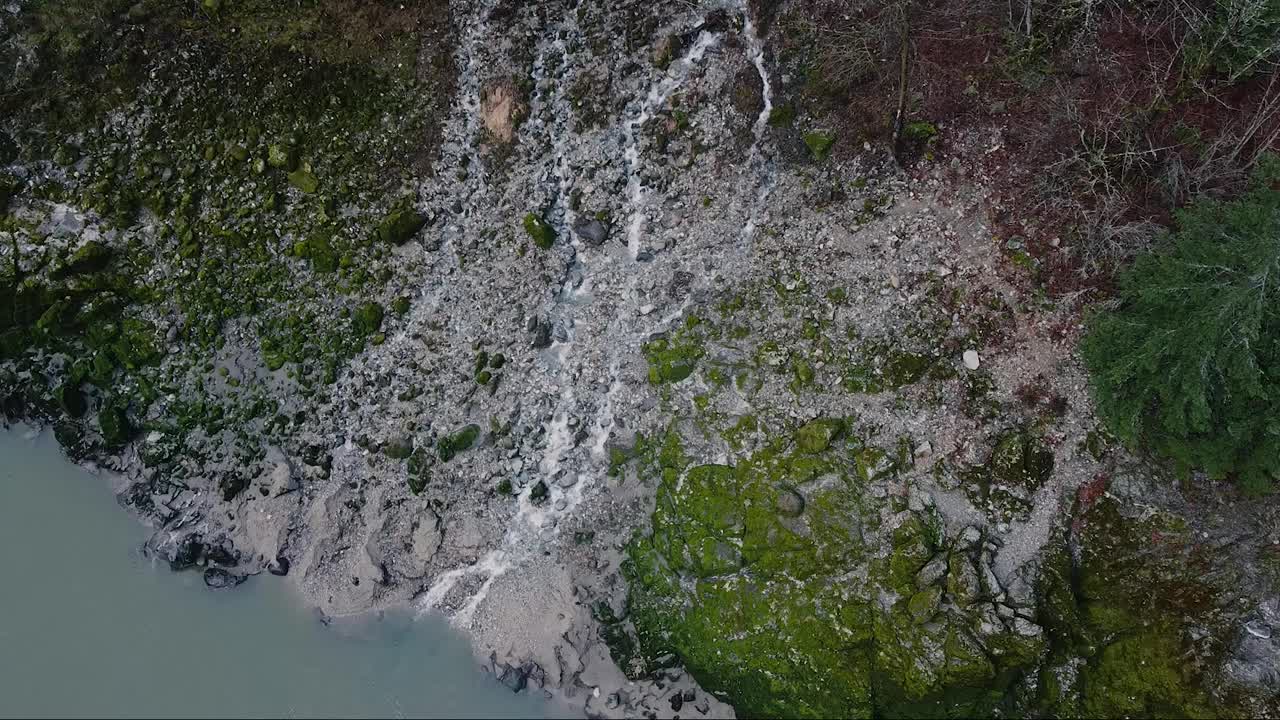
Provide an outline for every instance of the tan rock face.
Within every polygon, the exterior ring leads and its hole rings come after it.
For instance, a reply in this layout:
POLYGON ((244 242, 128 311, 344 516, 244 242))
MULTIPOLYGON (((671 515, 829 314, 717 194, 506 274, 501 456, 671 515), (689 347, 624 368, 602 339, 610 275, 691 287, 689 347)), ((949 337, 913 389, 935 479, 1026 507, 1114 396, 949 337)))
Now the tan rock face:
POLYGON ((492 82, 482 93, 481 106, 482 120, 489 135, 498 142, 505 143, 511 142, 516 124, 525 111, 524 105, 520 99, 517 88, 509 79, 492 82))

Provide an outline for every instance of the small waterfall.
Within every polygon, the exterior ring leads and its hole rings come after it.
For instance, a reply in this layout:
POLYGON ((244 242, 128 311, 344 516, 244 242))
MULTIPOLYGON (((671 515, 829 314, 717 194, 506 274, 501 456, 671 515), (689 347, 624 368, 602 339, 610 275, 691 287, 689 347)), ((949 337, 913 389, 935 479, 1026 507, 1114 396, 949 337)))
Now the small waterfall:
POLYGON ((751 147, 748 165, 752 173, 760 178, 753 204, 749 207, 742 234, 743 243, 748 250, 754 236, 760 213, 764 206, 773 187, 775 172, 771 161, 763 152, 763 142, 773 108, 772 86, 765 64, 765 52, 764 43, 752 21, 750 10, 744 0, 742 7, 744 22, 743 32, 751 61, 758 73, 762 84, 762 108, 753 125, 753 143, 751 147))
MULTIPOLYGON (((649 191, 643 181, 640 131, 688 80, 697 65, 722 40, 718 34, 702 30, 684 54, 669 66, 636 102, 621 125, 621 144, 626 176, 624 201, 626 253, 621 259, 602 249, 586 249, 571 231, 575 216, 567 201, 573 184, 569 155, 576 138, 561 121, 572 113, 561 81, 549 95, 534 97, 528 132, 544 133, 551 148, 549 175, 543 178, 555 182, 557 191, 546 217, 560 237, 571 243, 575 255, 566 265, 565 283, 555 296, 551 317, 559 330, 568 331, 547 353, 561 394, 545 427, 546 445, 536 470, 553 495, 539 506, 531 502, 532 482, 516 498, 519 506, 502 543, 475 563, 440 574, 418 603, 423 612, 437 609, 465 579, 484 579, 453 614, 452 623, 468 626, 495 579, 530 559, 556 531, 561 520, 574 512, 604 475, 607 442, 616 426, 614 403, 624 384, 621 374, 622 361, 651 334, 666 329, 686 312, 689 298, 676 310, 644 323, 637 323, 640 272, 629 266, 640 262, 646 215, 650 207, 649 191), (587 361, 574 352, 573 321, 577 308, 591 304, 597 287, 604 296, 611 290, 623 300, 598 341, 608 349, 608 388, 597 396, 595 409, 578 407, 591 398, 581 398, 574 381, 587 361), (577 449, 576 429, 570 420, 581 415, 589 416, 586 469, 564 468, 565 459, 577 449), (578 472, 571 482, 559 483, 565 472, 578 472)), ((751 180, 743 195, 763 200, 772 184, 772 167, 762 148, 772 104, 772 91, 764 64, 764 49, 743 6, 750 59, 762 77, 764 107, 754 123, 748 171, 751 180)), ((541 80, 551 59, 559 55, 567 65, 572 50, 569 41, 577 36, 576 13, 569 12, 557 30, 541 43, 534 63, 536 80, 541 80)), ((752 205, 741 237, 749 245, 758 213, 752 205)))

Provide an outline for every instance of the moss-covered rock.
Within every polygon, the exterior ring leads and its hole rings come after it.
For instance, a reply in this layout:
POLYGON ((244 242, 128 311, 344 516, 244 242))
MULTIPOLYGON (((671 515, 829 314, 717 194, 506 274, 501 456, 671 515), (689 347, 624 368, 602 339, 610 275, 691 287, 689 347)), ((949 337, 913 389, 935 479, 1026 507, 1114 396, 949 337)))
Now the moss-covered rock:
POLYGON ((981 610, 955 608, 943 583, 948 568, 940 524, 930 514, 902 513, 888 533, 888 548, 882 551, 867 528, 879 523, 884 501, 864 496, 859 442, 840 442, 843 422, 824 419, 811 424, 812 443, 781 437, 733 465, 690 465, 672 432, 642 465, 660 476, 652 533, 631 542, 624 570, 631 588, 629 611, 637 632, 636 658, 616 658, 647 670, 671 652, 710 690, 722 693, 746 717, 837 717, 983 715, 1005 700, 1016 673, 1002 668, 1032 666, 1036 660, 1023 652, 1005 666, 974 632, 981 624, 981 610), (804 498, 802 526, 782 496, 793 492, 804 498), (917 575, 936 557, 936 576, 917 590, 917 575))
POLYGON ((69 416, 73 418, 81 418, 87 410, 87 402, 78 382, 68 381, 62 384, 55 390, 54 397, 59 407, 69 416))
POLYGON ((545 250, 549 250, 555 242, 557 235, 553 228, 540 216, 532 212, 525 215, 522 222, 524 230, 533 241, 538 248, 545 250))
POLYGON ((807 453, 820 453, 828 449, 833 441, 844 431, 845 425, 843 420, 836 418, 818 418, 803 425, 795 432, 795 439, 798 446, 807 453))
POLYGON ((642 348, 649 365, 649 381, 655 385, 680 382, 692 375, 705 352, 703 340, 696 330, 697 321, 692 322, 687 321, 684 327, 668 336, 659 338, 647 343, 642 348))
POLYGON ((481 431, 479 425, 471 424, 460 429, 454 433, 441 438, 438 443, 438 456, 442 462, 449 462, 459 453, 471 448, 480 435, 481 431))
POLYGON ((305 194, 313 194, 319 189, 319 180, 310 170, 304 169, 298 169, 288 173, 288 180, 290 184, 305 194))
POLYGON ((428 485, 430 478, 430 470, 432 463, 431 457, 425 448, 420 447, 414 450, 409 456, 407 464, 407 481, 411 492, 416 495, 421 493, 428 485))
POLYGON ((114 252, 111 248, 98 241, 89 241, 74 252, 61 267, 54 271, 51 275, 56 279, 60 279, 89 274, 103 270, 113 258, 114 252))
POLYGON ((352 315, 352 327, 359 335, 372 335, 380 330, 384 317, 384 310, 381 305, 375 302, 369 302, 359 306, 352 315))
POLYGON ((813 159, 819 162, 823 161, 829 156, 831 148, 835 141, 835 134, 826 130, 816 130, 806 133, 803 137, 805 144, 808 148, 813 159))
POLYGON ((1048 480, 1054 468, 1054 455, 1037 436, 1025 430, 1015 430, 1004 434, 997 439, 988 464, 992 477, 992 481, 1006 485, 1020 487, 1030 491, 1036 490, 1048 480))
POLYGON ((98 421, 104 444, 109 448, 116 449, 123 447, 133 436, 135 431, 130 422, 124 408, 117 404, 107 404, 99 410, 98 421))
POLYGON ((406 205, 391 211, 379 224, 376 232, 379 239, 384 242, 394 245, 403 245, 422 229, 427 222, 427 218, 412 208, 406 205))

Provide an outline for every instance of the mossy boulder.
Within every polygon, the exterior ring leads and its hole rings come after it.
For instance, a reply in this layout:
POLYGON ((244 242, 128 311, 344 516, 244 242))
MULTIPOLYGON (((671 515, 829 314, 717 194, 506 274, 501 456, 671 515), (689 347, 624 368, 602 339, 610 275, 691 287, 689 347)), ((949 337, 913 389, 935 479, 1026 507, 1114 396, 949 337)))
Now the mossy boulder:
POLYGON ((298 169, 288 173, 288 180, 291 185, 300 191, 305 194, 313 194, 319 189, 319 179, 310 171, 306 169, 298 169))
POLYGON ((655 385, 667 383, 679 383, 692 375, 706 351, 700 337, 686 330, 682 330, 670 336, 658 338, 643 345, 643 351, 649 364, 649 382, 655 385))
POLYGON ((126 445, 133 436, 135 431, 130 422, 124 408, 116 404, 107 404, 99 411, 98 421, 104 444, 110 449, 117 449, 126 445))
POLYGON ((1076 521, 1072 537, 1079 559, 1074 568, 1065 542, 1045 555, 1040 612, 1054 647, 1040 687, 1040 708, 1058 715, 1097 718, 1122 717, 1238 717, 1252 715, 1249 695, 1238 687, 1224 688, 1214 670, 1227 661, 1239 579, 1212 549, 1197 542, 1197 535, 1184 519, 1146 505, 1135 506, 1115 495, 1089 493, 1076 521))
POLYGON ((453 459, 457 454, 471 448, 480 435, 481 431, 479 425, 471 424, 460 429, 454 433, 441 438, 438 443, 438 455, 441 461, 446 463, 453 459))
POLYGON ((822 162, 829 156, 831 148, 835 141, 835 134, 826 130, 815 130, 805 134, 803 138, 805 144, 808 148, 812 157, 815 161, 822 162))
POLYGON ((427 218, 419 213, 411 207, 401 206, 388 214, 379 224, 376 231, 377 236, 382 241, 394 245, 404 245, 426 225, 427 218))
POLYGON ((89 241, 79 248, 52 274, 55 279, 61 279, 94 273, 105 269, 114 256, 114 251, 108 246, 98 241, 89 241))
POLYGON ((836 418, 818 418, 803 425, 795 433, 795 441, 802 450, 808 453, 820 453, 827 450, 835 439, 844 431, 845 425, 843 420, 836 418))
POLYGON ((0 213, 5 212, 12 198, 15 197, 21 188, 21 183, 17 177, 7 173, 0 172, 0 213))
POLYGON ((416 495, 421 493, 429 483, 432 460, 427 450, 421 447, 416 449, 409 455, 407 465, 407 481, 411 492, 416 495))
POLYGON ((59 407, 71 418, 81 418, 87 410, 87 402, 84 393, 81 389, 79 383, 68 380, 55 389, 54 398, 59 407))
POLYGON ((557 235, 552 227, 540 216, 532 212, 525 215, 522 222, 524 230, 533 241, 538 248, 545 250, 549 250, 555 242, 557 235))
POLYGON ((1022 488, 1028 491, 1034 491, 1040 487, 1049 479, 1054 467, 1054 454, 1039 437, 1026 430, 1015 430, 1006 433, 997 439, 988 464, 993 482, 1022 488))
POLYGON ((296 150, 285 145, 279 144, 268 145, 266 161, 268 165, 274 168, 283 169, 291 172, 297 169, 298 159, 296 150))
POLYGON ((381 328, 385 313, 381 305, 375 302, 370 302, 359 305, 352 316, 352 326, 357 333, 364 336, 372 335, 378 332, 381 328))
POLYGON ((382 452, 386 457, 397 460, 403 460, 409 458, 413 451, 413 444, 411 439, 406 436, 402 436, 391 439, 382 446, 382 452))

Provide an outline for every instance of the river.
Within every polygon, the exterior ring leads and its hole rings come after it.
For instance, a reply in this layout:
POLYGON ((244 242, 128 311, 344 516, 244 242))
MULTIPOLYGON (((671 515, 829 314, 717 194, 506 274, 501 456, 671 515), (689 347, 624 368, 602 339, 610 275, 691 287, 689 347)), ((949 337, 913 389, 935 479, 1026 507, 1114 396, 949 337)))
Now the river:
POLYGON ((302 606, 284 581, 264 574, 233 590, 209 591, 197 572, 177 574, 141 555, 145 530, 116 505, 106 480, 66 461, 52 437, 16 427, 0 434, 0 716, 141 716, 200 717, 266 716, 489 717, 498 718, 551 717, 561 710, 541 697, 513 694, 480 669, 467 642, 440 619, 388 616, 323 625, 302 606))

